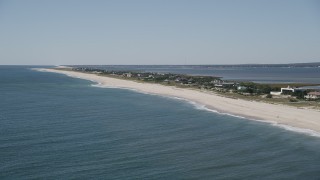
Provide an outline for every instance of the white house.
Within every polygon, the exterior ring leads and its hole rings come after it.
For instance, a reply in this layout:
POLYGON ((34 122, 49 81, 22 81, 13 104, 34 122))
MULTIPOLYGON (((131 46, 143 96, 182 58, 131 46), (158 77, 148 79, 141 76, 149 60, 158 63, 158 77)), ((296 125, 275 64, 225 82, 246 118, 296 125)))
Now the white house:
POLYGON ((315 92, 310 92, 305 96, 303 96, 307 99, 313 100, 318 99, 320 99, 320 92, 319 92, 313 91, 315 92))
POLYGON ((237 90, 242 91, 247 90, 247 87, 243 86, 239 86, 238 85, 237 90))
POLYGON ((286 93, 287 93, 290 92, 288 93, 293 92, 291 93, 295 92, 295 88, 291 88, 289 85, 287 88, 281 88, 281 94, 286 93))
POLYGON ((281 92, 273 91, 271 91, 270 94, 273 95, 281 95, 281 92))
POLYGON ((220 83, 214 84, 215 87, 225 88, 229 88, 234 86, 236 84, 232 82, 224 82, 220 83))
POLYGON ((126 77, 132 77, 132 74, 130 73, 124 73, 123 76, 126 77))
POLYGON ((304 91, 304 89, 294 88, 293 88, 289 86, 285 88, 281 88, 281 91, 279 92, 275 91, 271 91, 270 94, 273 95, 280 95, 284 94, 293 93, 297 91, 304 91))

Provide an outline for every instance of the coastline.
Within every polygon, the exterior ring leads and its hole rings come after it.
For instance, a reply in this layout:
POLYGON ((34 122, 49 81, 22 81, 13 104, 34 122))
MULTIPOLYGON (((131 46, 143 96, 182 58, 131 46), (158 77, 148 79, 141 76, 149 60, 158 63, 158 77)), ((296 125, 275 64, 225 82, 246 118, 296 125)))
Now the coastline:
POLYGON ((194 102, 203 105, 205 108, 227 114, 244 117, 254 120, 267 122, 272 124, 276 124, 282 126, 289 126, 295 128, 310 130, 320 133, 320 112, 312 109, 303 109, 282 105, 271 104, 260 102, 250 101, 239 99, 233 99, 221 96, 211 92, 206 92, 195 90, 174 87, 157 84, 141 83, 133 81, 114 78, 78 72, 53 69, 36 68, 37 71, 48 72, 64 74, 68 76, 92 81, 98 83, 100 87, 110 87, 130 89, 145 93, 179 98, 183 100, 194 102))

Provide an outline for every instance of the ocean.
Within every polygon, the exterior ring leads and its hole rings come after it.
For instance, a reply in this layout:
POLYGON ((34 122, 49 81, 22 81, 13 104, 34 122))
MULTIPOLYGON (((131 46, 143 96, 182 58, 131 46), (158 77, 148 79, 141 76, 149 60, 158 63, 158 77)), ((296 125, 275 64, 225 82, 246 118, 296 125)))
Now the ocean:
POLYGON ((74 78, 59 74, 34 71, 29 66, 0 66, 0 179, 181 179, 320 179, 320 137, 307 131, 296 131, 287 127, 282 127, 262 122, 209 111, 199 105, 178 99, 145 94, 125 89, 105 88, 95 86, 93 82, 74 78))

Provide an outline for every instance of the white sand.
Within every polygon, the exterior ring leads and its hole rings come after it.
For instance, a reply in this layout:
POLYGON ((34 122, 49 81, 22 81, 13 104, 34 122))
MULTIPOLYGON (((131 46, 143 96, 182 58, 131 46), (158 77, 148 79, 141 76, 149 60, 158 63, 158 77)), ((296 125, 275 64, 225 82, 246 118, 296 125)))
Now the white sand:
POLYGON ((312 109, 303 109, 282 105, 277 105, 260 102, 249 101, 245 100, 223 97, 213 93, 181 88, 166 86, 158 84, 141 83, 132 81, 100 76, 97 75, 71 71, 67 71, 51 69, 37 69, 41 71, 65 74, 69 76, 93 81, 99 83, 103 86, 125 88, 135 89, 141 92, 182 98, 188 100, 204 105, 208 108, 213 109, 218 111, 251 118, 252 119, 268 121, 282 125, 286 125, 298 128, 313 130, 313 131, 320 132, 320 112, 312 109))

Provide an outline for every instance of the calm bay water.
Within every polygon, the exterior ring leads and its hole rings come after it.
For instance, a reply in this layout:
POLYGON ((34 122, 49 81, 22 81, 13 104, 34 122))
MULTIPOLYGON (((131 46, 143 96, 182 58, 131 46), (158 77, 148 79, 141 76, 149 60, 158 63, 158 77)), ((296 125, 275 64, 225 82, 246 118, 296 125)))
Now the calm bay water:
POLYGON ((143 179, 320 179, 320 138, 289 131, 263 123, 210 112, 199 109, 189 103, 173 99, 139 93, 127 90, 92 87, 92 82, 68 77, 63 75, 33 71, 26 67, 0 66, 0 179, 143 179))

